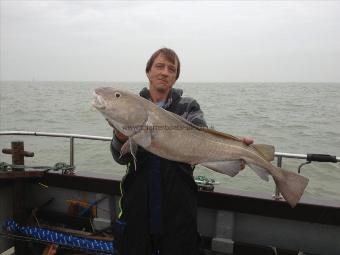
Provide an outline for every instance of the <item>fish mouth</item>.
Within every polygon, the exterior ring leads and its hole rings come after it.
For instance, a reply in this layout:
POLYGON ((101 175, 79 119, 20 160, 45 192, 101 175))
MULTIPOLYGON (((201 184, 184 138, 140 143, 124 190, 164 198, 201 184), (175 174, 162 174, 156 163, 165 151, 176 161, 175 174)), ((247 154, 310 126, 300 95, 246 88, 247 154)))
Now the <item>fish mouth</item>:
POLYGON ((102 96, 97 94, 94 91, 93 96, 94 98, 92 102, 92 106, 96 108, 97 109, 98 109, 102 110, 106 108, 105 100, 104 100, 102 96))

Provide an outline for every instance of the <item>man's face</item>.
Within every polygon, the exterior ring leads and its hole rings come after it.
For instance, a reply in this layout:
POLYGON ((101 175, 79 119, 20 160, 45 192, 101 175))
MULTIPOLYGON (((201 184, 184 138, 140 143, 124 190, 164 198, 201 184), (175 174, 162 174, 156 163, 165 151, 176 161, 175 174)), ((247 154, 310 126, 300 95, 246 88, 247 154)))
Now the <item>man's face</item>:
POLYGON ((169 92, 176 81, 177 68, 178 64, 177 62, 174 64, 167 60, 163 54, 159 54, 155 59, 152 66, 150 70, 147 74, 150 84, 150 88, 155 90, 160 93, 167 93, 169 92))

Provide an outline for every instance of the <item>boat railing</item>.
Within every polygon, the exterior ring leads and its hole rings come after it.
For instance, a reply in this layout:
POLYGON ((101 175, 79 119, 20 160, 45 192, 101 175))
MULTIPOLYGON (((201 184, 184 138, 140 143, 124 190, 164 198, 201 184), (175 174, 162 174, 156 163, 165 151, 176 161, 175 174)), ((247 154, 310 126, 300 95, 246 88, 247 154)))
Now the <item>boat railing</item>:
MULTIPOLYGON (((0 135, 11 135, 34 136, 57 137, 65 138, 69 138, 70 148, 70 155, 69 160, 71 166, 74 166, 75 139, 93 140, 104 141, 111 141, 112 137, 97 136, 76 134, 60 133, 43 132, 25 131, 0 131, 0 135)), ((281 152, 275 152, 275 156, 277 159, 277 166, 282 168, 282 162, 284 158, 297 159, 305 160, 305 162, 300 165, 298 171, 300 174, 300 170, 303 165, 311 163, 312 161, 323 162, 331 162, 335 163, 340 162, 340 157, 322 154, 300 154, 281 152)), ((272 196, 276 199, 280 199, 281 197, 278 189, 276 185, 275 194, 272 196)))
POLYGON ((87 135, 76 134, 60 133, 43 132, 25 131, 0 131, 0 135, 12 135, 33 136, 37 136, 54 137, 69 138, 70 146, 70 155, 69 159, 71 167, 72 166, 74 166, 74 152, 75 154, 74 147, 75 149, 74 143, 75 139, 93 140, 102 141, 111 141, 112 137, 95 136, 87 135))

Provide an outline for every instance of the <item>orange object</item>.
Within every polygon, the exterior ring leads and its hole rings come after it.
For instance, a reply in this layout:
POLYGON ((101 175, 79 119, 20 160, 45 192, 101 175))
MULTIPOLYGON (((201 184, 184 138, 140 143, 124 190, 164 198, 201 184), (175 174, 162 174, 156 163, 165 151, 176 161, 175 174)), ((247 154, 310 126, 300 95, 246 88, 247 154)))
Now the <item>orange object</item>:
POLYGON ((75 216, 79 216, 84 210, 88 209, 85 215, 80 215, 83 216, 88 216, 92 218, 96 217, 97 215, 97 207, 94 205, 91 206, 91 204, 85 201, 73 200, 67 200, 68 206, 68 213, 71 215, 75 216), (90 207, 92 208, 89 208, 90 207))
POLYGON ((43 255, 55 255, 57 252, 58 246, 54 244, 49 244, 51 245, 47 245, 42 254, 43 255))

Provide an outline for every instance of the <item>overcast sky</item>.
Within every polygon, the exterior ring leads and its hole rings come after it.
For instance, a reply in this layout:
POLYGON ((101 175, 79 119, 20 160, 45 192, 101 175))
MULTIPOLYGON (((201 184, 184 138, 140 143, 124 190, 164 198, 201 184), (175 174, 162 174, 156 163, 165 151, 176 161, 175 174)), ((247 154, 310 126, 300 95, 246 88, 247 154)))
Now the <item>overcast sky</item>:
POLYGON ((110 81, 146 81, 145 72, 145 64, 150 55, 159 48, 165 46, 174 49, 178 54, 182 63, 182 72, 179 81, 214 82, 340 82, 340 1, 214 1, 157 1, 12 1, 0 0, 0 39, 0 80, 33 80, 110 81))

